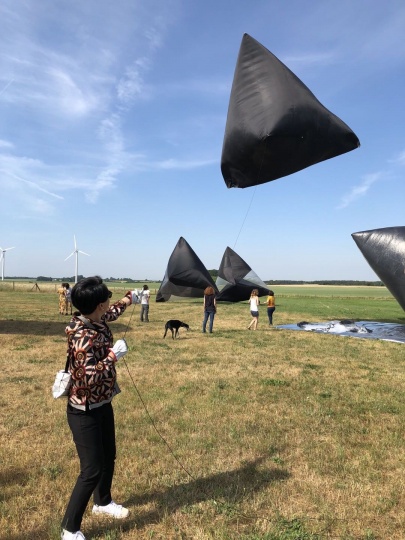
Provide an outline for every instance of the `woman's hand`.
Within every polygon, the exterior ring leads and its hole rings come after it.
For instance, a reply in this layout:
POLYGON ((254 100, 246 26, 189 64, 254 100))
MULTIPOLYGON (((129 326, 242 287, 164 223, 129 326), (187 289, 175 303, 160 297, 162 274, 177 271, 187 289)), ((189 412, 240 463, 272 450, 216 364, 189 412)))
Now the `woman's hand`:
POLYGON ((125 296, 125 298, 130 300, 130 305, 132 304, 136 304, 140 302, 139 297, 139 293, 137 289, 136 289, 132 291, 128 291, 125 296))
POLYGON ((110 349, 114 354, 116 358, 116 360, 118 360, 124 356, 128 351, 127 343, 126 343, 125 339, 120 339, 115 342, 114 346, 110 349))

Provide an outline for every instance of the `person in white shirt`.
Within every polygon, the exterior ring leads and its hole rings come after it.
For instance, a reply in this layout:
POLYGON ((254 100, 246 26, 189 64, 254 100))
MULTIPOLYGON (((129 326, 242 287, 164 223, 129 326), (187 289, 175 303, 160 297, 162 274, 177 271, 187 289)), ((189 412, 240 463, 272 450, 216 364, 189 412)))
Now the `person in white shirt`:
POLYGON ((149 310, 150 292, 148 287, 146 284, 143 286, 143 290, 141 294, 141 301, 140 320, 142 322, 149 322, 149 310))
POLYGON ((251 329, 256 330, 257 328, 259 315, 259 311, 258 307, 260 303, 258 295, 258 289, 253 289, 249 300, 250 307, 250 311, 252 316, 252 320, 249 325, 248 328, 250 331, 251 329))

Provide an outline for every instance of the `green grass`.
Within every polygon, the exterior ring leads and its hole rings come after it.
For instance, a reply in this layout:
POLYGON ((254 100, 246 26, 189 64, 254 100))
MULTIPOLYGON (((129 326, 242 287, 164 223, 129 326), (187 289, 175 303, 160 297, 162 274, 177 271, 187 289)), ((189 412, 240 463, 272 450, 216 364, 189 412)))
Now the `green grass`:
MULTIPOLYGON (((129 506, 132 515, 124 522, 115 523, 85 515, 83 527, 87 540, 169 539, 228 540, 403 539, 405 490, 403 480, 405 404, 404 344, 275 329, 266 325, 265 307, 261 305, 258 331, 245 330, 250 318, 248 303, 219 304, 212 335, 201 334, 202 305, 199 299, 155 304, 153 295, 148 326, 139 323, 139 306, 129 308, 122 318, 111 325, 116 339, 126 334, 130 351, 117 368, 122 393, 114 399, 118 455, 113 491, 116 500, 129 506), (162 339, 166 319, 183 318, 192 328, 177 340, 162 339)), ((0 290, 2 365, 0 472, 0 540, 58 540, 60 521, 78 471, 77 459, 65 417, 65 401, 52 399, 50 390, 56 370, 64 366, 65 346, 64 329, 69 318, 58 314, 58 297, 52 289, 40 292, 0 290)), ((319 294, 312 297, 306 288, 276 288, 275 324, 334 319, 381 320, 405 324, 404 312, 386 291, 380 299, 373 295, 379 288, 335 288, 315 287, 319 294)), ((128 289, 116 286, 113 300, 128 289)))

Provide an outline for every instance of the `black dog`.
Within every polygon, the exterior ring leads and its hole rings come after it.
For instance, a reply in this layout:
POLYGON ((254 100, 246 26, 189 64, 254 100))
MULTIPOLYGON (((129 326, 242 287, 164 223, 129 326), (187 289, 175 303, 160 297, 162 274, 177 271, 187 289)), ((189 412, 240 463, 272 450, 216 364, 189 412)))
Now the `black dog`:
POLYGON ((168 320, 165 325, 165 332, 163 338, 165 338, 168 330, 171 330, 172 334, 172 339, 174 339, 179 336, 179 328, 184 327, 182 328, 186 328, 187 332, 189 329, 189 325, 179 320, 168 320))

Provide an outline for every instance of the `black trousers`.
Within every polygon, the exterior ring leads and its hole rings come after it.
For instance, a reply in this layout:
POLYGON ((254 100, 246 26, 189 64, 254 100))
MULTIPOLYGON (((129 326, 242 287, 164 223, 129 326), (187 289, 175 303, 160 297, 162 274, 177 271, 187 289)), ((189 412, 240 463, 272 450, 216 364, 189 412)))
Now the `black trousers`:
POLYGON ((273 314, 275 310, 275 307, 269 307, 268 306, 267 311, 269 322, 269 324, 272 325, 273 323, 273 314))
POLYGON ((67 411, 67 418, 80 461, 80 471, 62 522, 62 527, 70 532, 77 532, 80 528, 83 516, 92 494, 95 504, 104 506, 111 502, 111 488, 114 471, 116 452, 114 415, 112 405, 108 403, 98 408, 86 411, 76 409, 68 404, 67 411))

